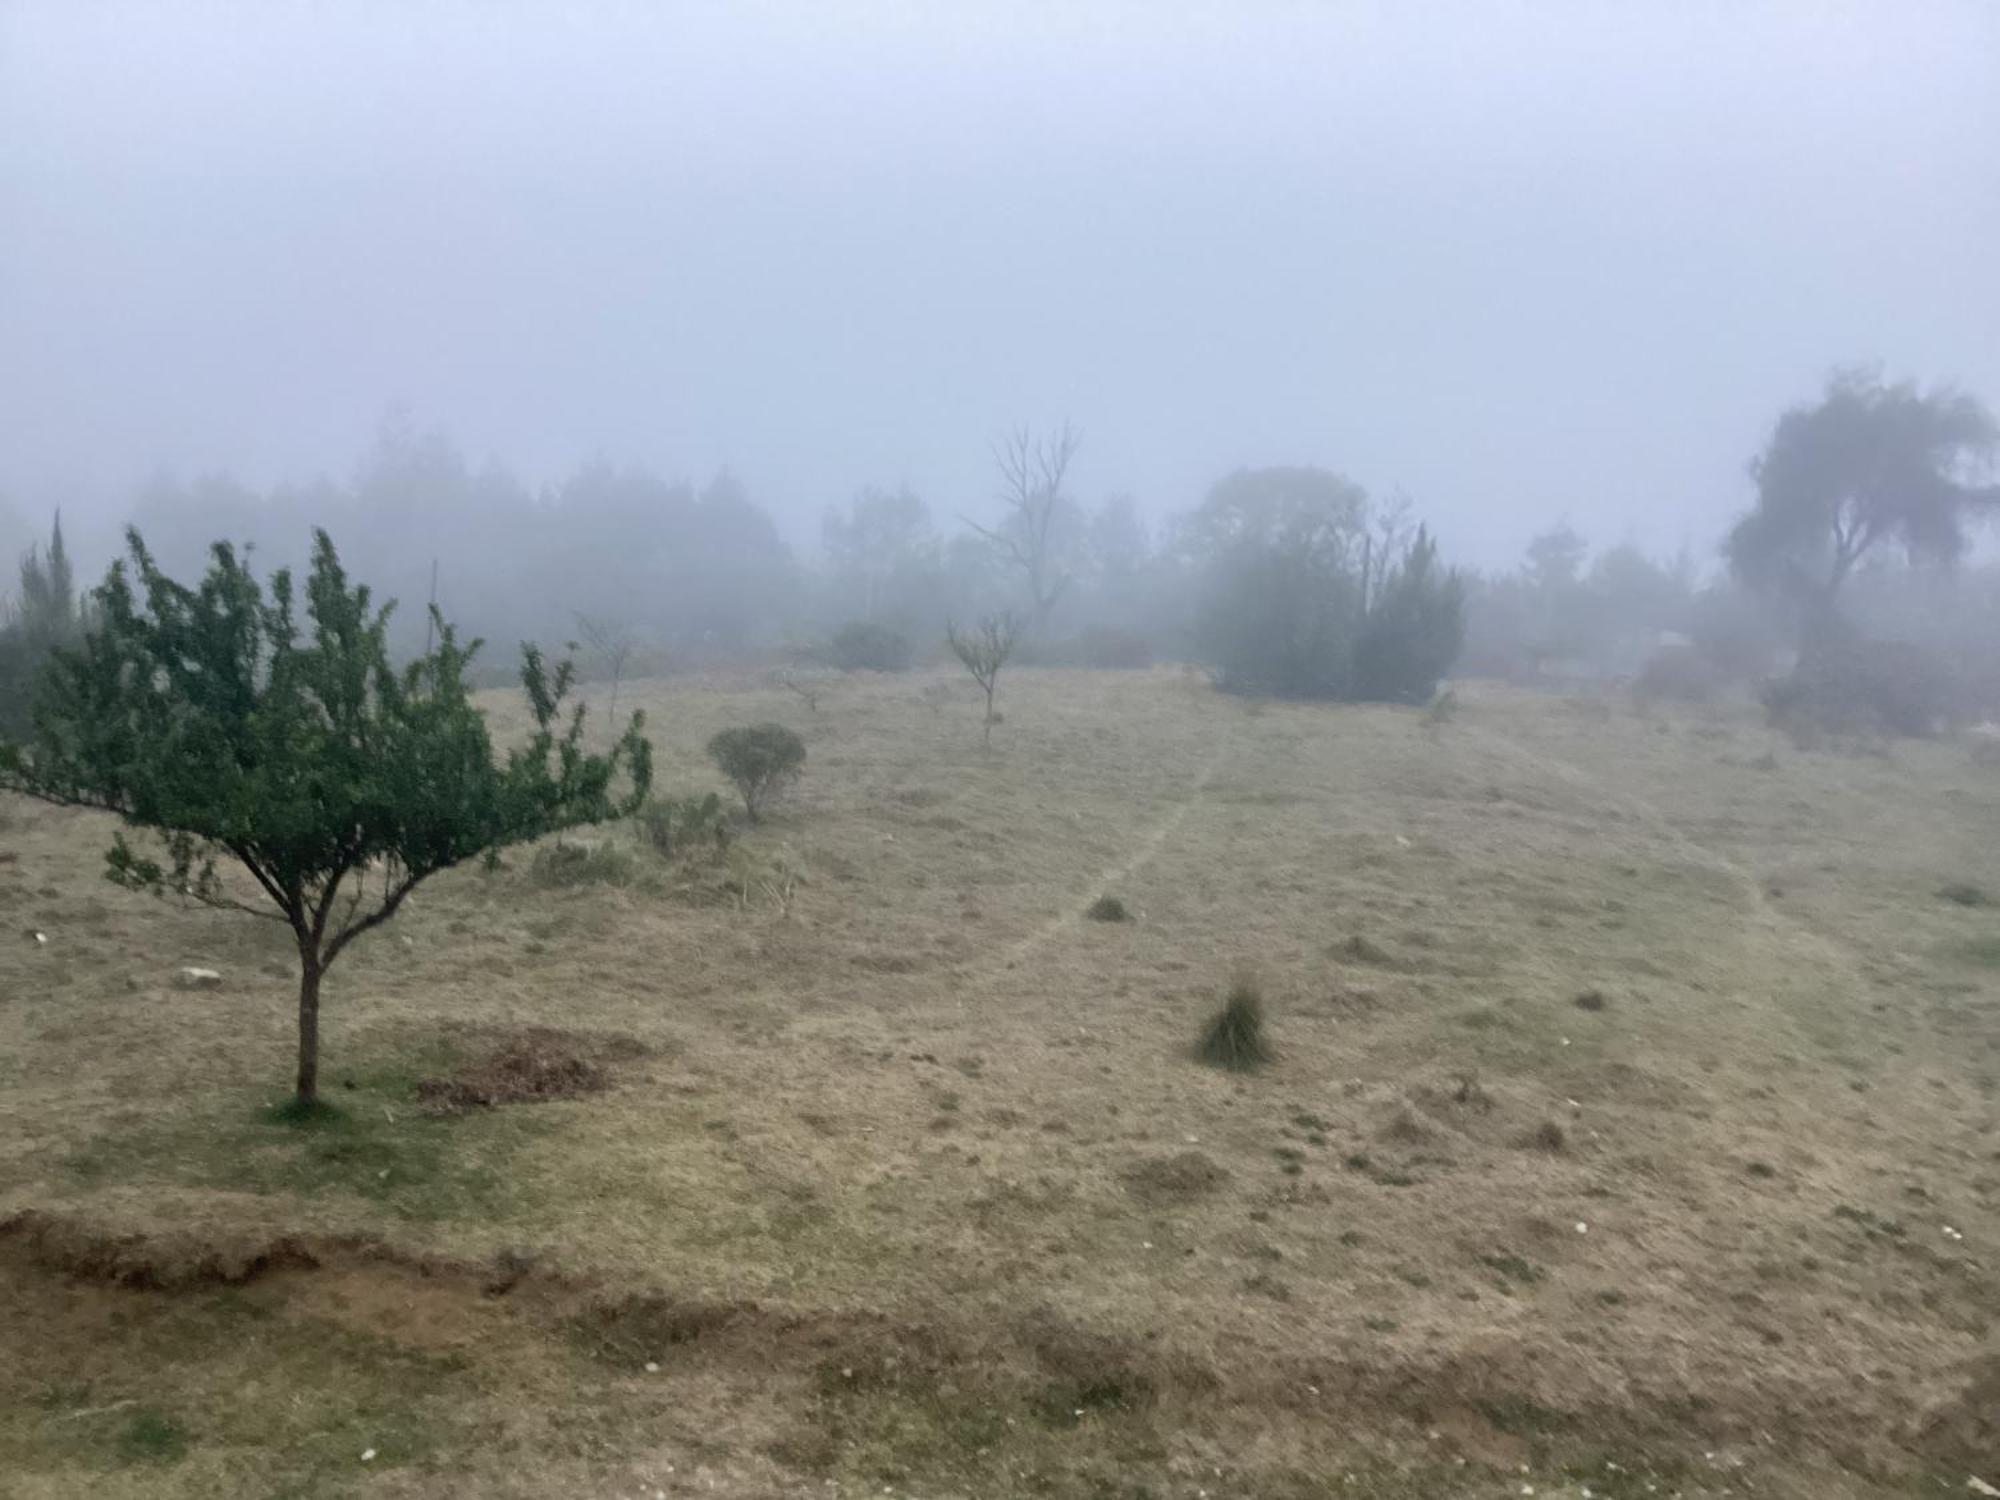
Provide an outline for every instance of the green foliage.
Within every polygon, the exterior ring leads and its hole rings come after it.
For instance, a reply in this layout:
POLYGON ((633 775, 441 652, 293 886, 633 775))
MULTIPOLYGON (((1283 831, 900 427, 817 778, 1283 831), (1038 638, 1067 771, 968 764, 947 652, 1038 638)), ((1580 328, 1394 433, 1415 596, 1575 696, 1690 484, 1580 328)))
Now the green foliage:
POLYGON ((756 823, 771 800, 780 795, 798 779, 806 759, 806 745, 796 733, 779 724, 767 723, 721 731, 707 743, 710 756, 741 793, 749 819, 756 823))
POLYGON ((650 785, 651 755, 638 714, 608 756, 583 751, 584 708, 564 713, 572 666, 547 667, 537 649, 524 646, 521 676, 535 731, 497 763, 482 713, 472 704, 465 671, 480 643, 465 644, 437 617, 435 647, 397 672, 390 663, 385 636, 389 607, 373 607, 368 588, 350 584, 327 535, 317 532, 301 627, 290 571, 274 572, 266 592, 228 543, 215 544, 207 576, 194 588, 165 576, 133 530, 127 559, 113 565, 95 600, 95 616, 77 648, 53 655, 28 744, 0 746, 0 785, 53 803, 106 810, 163 841, 165 862, 140 855, 120 834, 106 859, 115 883, 278 919, 292 928, 301 954, 299 1098, 315 1097, 318 979, 351 941, 393 916, 417 885, 439 871, 506 845, 627 814, 642 804, 650 785), (247 870, 265 904, 217 871, 224 860, 247 870), (631 785, 621 798, 612 789, 622 773, 631 785))
POLYGON ((31 731, 33 702, 39 675, 54 651, 74 644, 84 620, 75 592, 59 516, 54 523, 48 550, 32 549, 20 563, 18 599, 0 611, 0 740, 22 738, 31 731))
POLYGON ((699 850, 710 850, 719 853, 727 848, 730 836, 720 797, 713 792, 700 796, 652 798, 637 814, 639 825, 651 847, 665 859, 679 858, 699 850))
POLYGON ((1465 632, 1465 586, 1460 576, 1439 566, 1435 540, 1420 526, 1412 544, 1389 568, 1366 603, 1354 647, 1353 696, 1364 701, 1426 703, 1460 652, 1465 632))
POLYGON ((1231 987, 1222 1006, 1210 1020, 1197 1043, 1196 1055, 1199 1060, 1212 1066, 1234 1071, 1252 1071, 1271 1061, 1271 1052, 1263 1033, 1263 1008, 1261 995, 1256 985, 1248 979, 1239 979, 1231 987))
POLYGON ((908 670, 912 661, 912 646, 907 636, 889 626, 869 621, 854 621, 840 628, 828 644, 832 664, 844 671, 867 670, 883 672, 902 672, 908 670))
POLYGON ((1435 542, 1422 527, 1408 537, 1400 508, 1372 511, 1365 491, 1327 470, 1305 468, 1240 471, 1218 484, 1189 524, 1188 545, 1210 561, 1199 632, 1201 648, 1225 690, 1285 697, 1425 703, 1457 655, 1464 637, 1465 584, 1459 575, 1439 565, 1435 542))

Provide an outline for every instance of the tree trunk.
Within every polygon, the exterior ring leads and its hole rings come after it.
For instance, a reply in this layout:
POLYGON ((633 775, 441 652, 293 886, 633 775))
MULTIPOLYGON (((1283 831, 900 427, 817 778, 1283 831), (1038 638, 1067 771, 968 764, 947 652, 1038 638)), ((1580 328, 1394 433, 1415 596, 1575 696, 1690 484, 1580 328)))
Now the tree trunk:
POLYGON ((317 955, 306 953, 302 948, 301 959, 302 963, 298 1019, 298 1067, 296 1085, 297 1102, 303 1107, 317 1103, 319 992, 323 969, 317 955))

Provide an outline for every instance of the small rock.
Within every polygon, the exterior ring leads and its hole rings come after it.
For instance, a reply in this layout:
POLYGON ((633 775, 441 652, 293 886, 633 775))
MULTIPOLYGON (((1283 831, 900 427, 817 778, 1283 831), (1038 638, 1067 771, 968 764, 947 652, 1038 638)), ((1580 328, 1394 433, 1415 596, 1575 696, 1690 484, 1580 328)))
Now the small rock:
POLYGON ((215 969, 185 965, 176 972, 174 983, 175 988, 183 990, 216 990, 221 988, 223 981, 221 973, 215 969))
POLYGON ((362 1463, 371 1462, 376 1456, 376 1450, 370 1447, 360 1455, 362 1463))

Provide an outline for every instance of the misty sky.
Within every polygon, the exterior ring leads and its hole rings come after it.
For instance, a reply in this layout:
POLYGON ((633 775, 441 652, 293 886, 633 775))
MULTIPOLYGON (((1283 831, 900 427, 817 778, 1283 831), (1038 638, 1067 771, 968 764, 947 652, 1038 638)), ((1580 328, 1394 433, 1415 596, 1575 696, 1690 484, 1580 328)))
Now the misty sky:
POLYGON ((133 4, 0 0, 0 490, 32 518, 58 500, 108 516, 148 474, 228 469, 256 483, 350 472, 392 402, 538 483, 598 454, 700 479, 726 463, 799 539, 859 484, 909 482, 943 518, 991 510, 989 440, 1007 424, 1073 418, 1085 432, 1075 491, 1087 503, 1127 490, 1155 515, 1185 508, 1237 464, 1320 462, 1379 490, 1406 488, 1459 560, 1494 564, 1562 512, 1599 540, 1704 548, 1748 493, 1742 470, 1781 405, 1811 394, 1834 363, 1879 359, 1891 374, 1955 380, 2000 403, 2000 6, 1988 4, 1021 4, 133 4))

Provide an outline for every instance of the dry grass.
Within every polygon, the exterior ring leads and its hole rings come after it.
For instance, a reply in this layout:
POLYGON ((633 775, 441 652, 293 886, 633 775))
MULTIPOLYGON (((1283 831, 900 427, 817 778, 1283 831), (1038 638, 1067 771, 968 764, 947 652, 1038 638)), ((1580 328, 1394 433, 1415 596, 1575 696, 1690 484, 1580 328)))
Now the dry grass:
POLYGON ((665 791, 720 789, 700 746, 724 724, 792 716, 815 768, 795 798, 697 883, 665 868, 630 829, 601 831, 646 878, 549 885, 528 851, 438 880, 329 978, 323 1063, 339 1121, 306 1129, 267 1116, 289 1077, 290 956, 263 924, 123 895, 97 878, 102 822, 15 805, 0 828, 0 1219, 31 1210, 0 1245, 0 1493, 48 1496, 705 1494, 989 1494, 1538 1495, 1885 1495, 1962 1488, 1984 1436, 2000 1290, 2000 990, 1990 909, 1938 899, 1948 881, 2000 890, 2000 781, 1952 744, 1899 746, 1893 759, 1783 751, 1750 720, 1461 689, 1449 724, 1409 711, 1234 704, 1173 673, 1013 675, 1006 739, 981 752, 976 708, 933 708, 905 681, 855 682, 807 719, 781 687, 724 677, 627 685, 658 734, 665 791), (417 1080, 460 1075, 530 1026, 636 1043, 582 1095, 432 1119, 419 1109, 417 1080), (1254 1076, 1200 1068, 1187 1050, 1224 976, 1249 965, 1284 999, 1282 1052, 1254 1076), (1088 923, 1091 899, 1115 888, 1145 922, 1088 923), (221 990, 175 992, 181 964, 221 969, 221 990))

